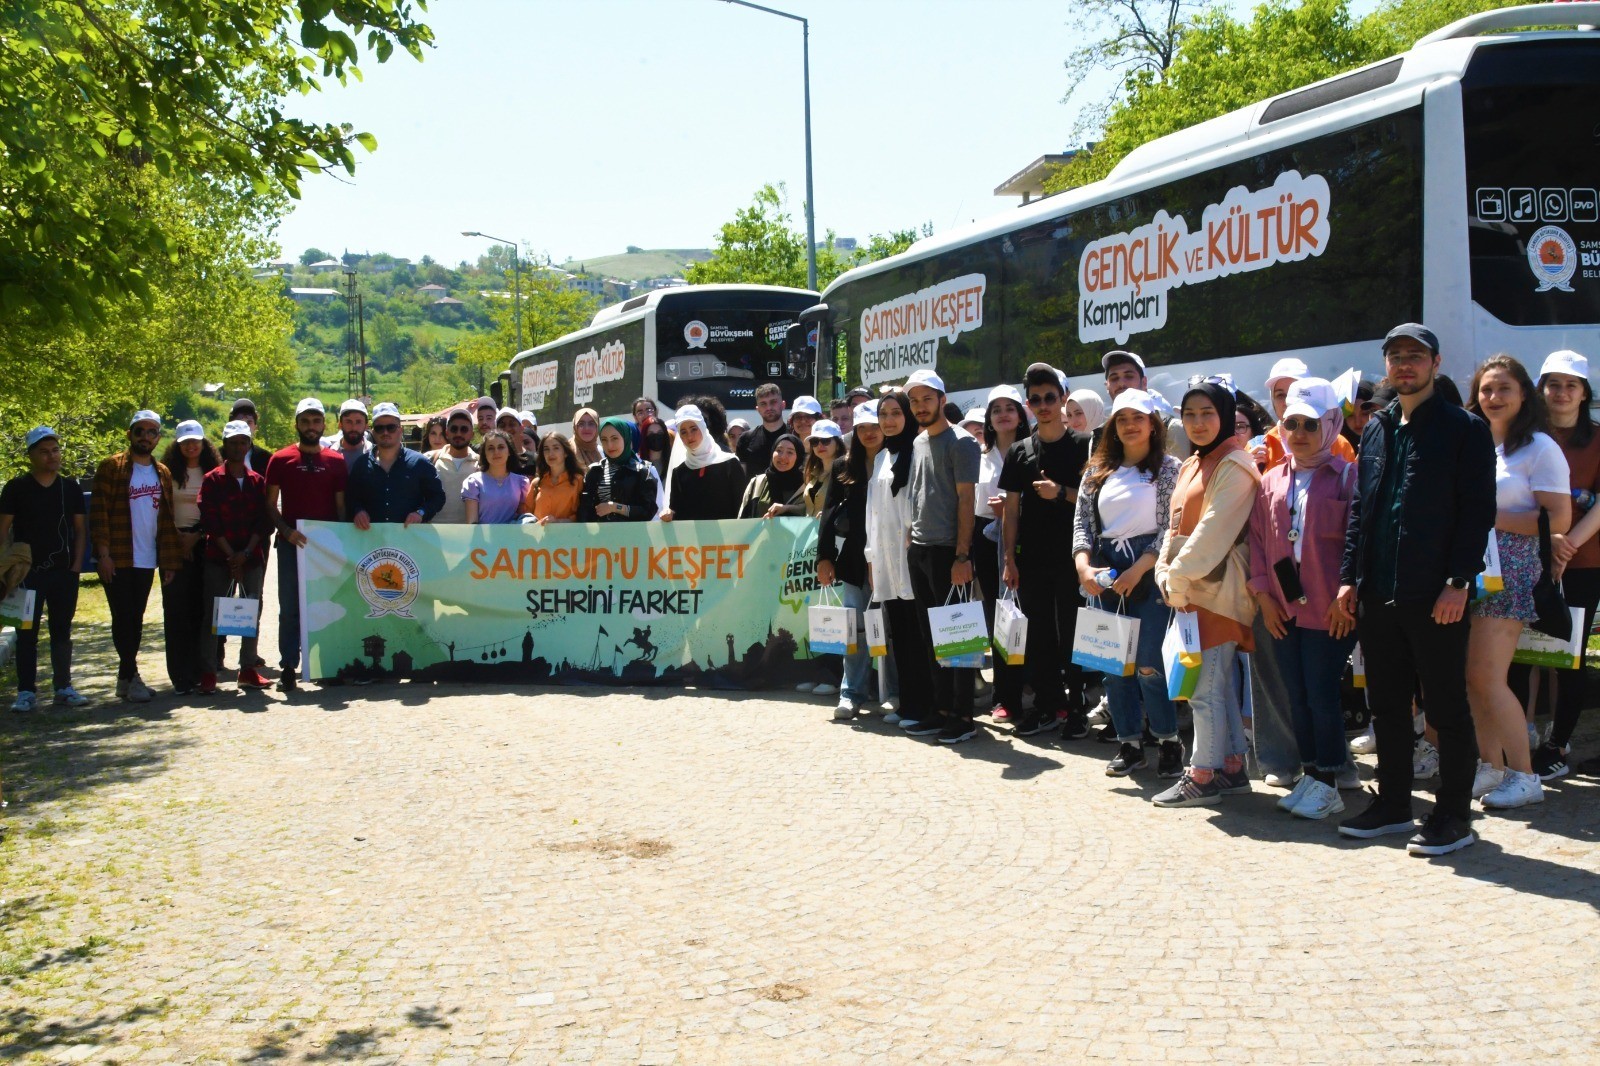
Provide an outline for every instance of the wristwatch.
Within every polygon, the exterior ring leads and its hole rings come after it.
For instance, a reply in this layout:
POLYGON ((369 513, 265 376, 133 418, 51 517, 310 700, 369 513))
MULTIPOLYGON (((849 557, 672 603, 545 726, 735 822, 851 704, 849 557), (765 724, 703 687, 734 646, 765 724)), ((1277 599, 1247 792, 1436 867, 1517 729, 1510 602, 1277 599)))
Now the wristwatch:
POLYGON ((970 555, 966 553, 959 553, 954 556, 954 562, 961 563, 968 562, 970 559, 970 555))
POLYGON ((1471 579, 1459 577, 1450 577, 1446 579, 1446 585, 1450 588, 1456 590, 1464 590, 1468 588, 1471 583, 1471 579))

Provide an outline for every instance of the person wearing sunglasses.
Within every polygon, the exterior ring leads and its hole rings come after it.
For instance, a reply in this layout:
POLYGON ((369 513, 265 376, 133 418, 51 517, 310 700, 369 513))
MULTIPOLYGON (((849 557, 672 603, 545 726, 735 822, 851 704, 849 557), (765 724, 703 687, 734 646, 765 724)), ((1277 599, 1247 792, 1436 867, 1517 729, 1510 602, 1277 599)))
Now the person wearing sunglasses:
POLYGON ((446 447, 426 455, 439 477, 446 502, 433 521, 442 524, 461 524, 467 522, 466 508, 462 490, 468 479, 482 469, 478 451, 471 446, 474 438, 475 426, 473 416, 463 407, 457 407, 448 412, 445 425, 446 447))
POLYGON ((1070 662, 1069 656, 1080 598, 1075 564, 1062 543, 1072 525, 1077 493, 1089 452, 1088 437, 1069 433, 1062 412, 1064 392, 1059 373, 1045 363, 1030 364, 1024 378, 1026 402, 1036 421, 1033 433, 1010 446, 997 485, 1005 493, 1002 522, 1004 553, 1002 581, 1019 594, 1021 608, 1028 620, 1024 667, 1035 694, 1035 708, 1017 718, 1014 733, 1026 737, 1057 726, 1059 712, 1066 711, 1062 729, 1069 740, 1088 736, 1087 711, 1082 668, 1070 662), (1063 684, 1063 663, 1071 686, 1063 684))
POLYGON ((373 451, 358 458, 350 473, 347 489, 347 503, 354 525, 361 530, 368 530, 373 523, 398 523, 407 527, 433 519, 445 505, 445 492, 437 470, 421 453, 402 446, 400 411, 394 403, 379 403, 372 411, 373 451))
POLYGON ((113 643, 118 657, 117 697, 133 702, 148 702, 153 695, 139 675, 137 659, 143 635, 143 620, 155 573, 159 569, 163 586, 171 583, 183 563, 183 553, 174 518, 174 491, 170 471, 153 457, 161 432, 160 418, 154 411, 140 410, 133 416, 127 434, 129 449, 101 461, 92 484, 90 526, 101 578, 111 615, 113 643))

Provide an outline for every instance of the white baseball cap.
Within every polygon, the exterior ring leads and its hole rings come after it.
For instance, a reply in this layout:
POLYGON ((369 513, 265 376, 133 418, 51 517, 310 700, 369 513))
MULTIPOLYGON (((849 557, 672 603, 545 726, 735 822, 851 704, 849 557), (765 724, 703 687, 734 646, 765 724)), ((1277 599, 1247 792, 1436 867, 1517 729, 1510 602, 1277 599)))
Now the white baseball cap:
POLYGON ((387 402, 377 404, 373 409, 371 416, 373 421, 385 416, 391 416, 397 419, 401 417, 399 409, 394 403, 387 402))
POLYGON ((808 440, 817 439, 838 439, 842 437, 842 431, 836 422, 828 419, 819 419, 813 426, 808 435, 808 440))
POLYGON ((987 406, 975 404, 966 411, 961 421, 962 426, 968 423, 976 423, 981 426, 985 422, 987 413, 987 406))
POLYGON ((295 413, 296 417, 307 412, 315 412, 321 414, 325 414, 325 409, 323 403, 317 397, 306 397, 299 401, 295 409, 295 413))
POLYGON ((1132 410, 1147 415, 1156 414, 1158 410, 1154 398, 1150 392, 1135 388, 1130 388, 1119 393, 1112 403, 1110 417, 1114 418, 1117 413, 1122 410, 1132 410))
POLYGON ((498 408, 497 419, 510 415, 514 417, 520 425, 521 419, 521 414, 517 409, 510 407, 498 408))
POLYGON ((175 442, 182 443, 191 440, 205 440, 205 434, 202 426, 197 420, 185 420, 178 423, 175 433, 175 442))
POLYGON ((248 424, 240 419, 226 423, 222 435, 224 440, 239 436, 242 436, 253 439, 253 434, 248 424))
POLYGON ((1545 375, 1553 373, 1563 374, 1587 380, 1589 372, 1588 361, 1586 357, 1572 350, 1559 350, 1549 354, 1545 359, 1537 376, 1541 380, 1545 375))
POLYGON ((1139 367, 1142 373, 1145 369, 1145 365, 1141 357, 1134 352, 1118 349, 1106 353, 1102 356, 1101 363, 1103 370, 1109 370, 1111 362, 1130 360, 1139 367))
POLYGON ((878 401, 870 400, 857 405, 854 410, 853 426, 858 427, 865 425, 878 425, 880 421, 878 412, 879 408, 878 401))
POLYGON ((46 439, 54 439, 59 442, 59 436, 53 428, 41 425, 29 430, 25 438, 25 450, 30 450, 37 444, 46 439))
POLYGON ((1284 413, 1284 417, 1295 415, 1307 416, 1319 420, 1330 411, 1342 408, 1337 394, 1330 382, 1322 378, 1302 377, 1293 382, 1289 387, 1284 413))
POLYGON ((348 399, 341 403, 339 410, 340 417, 346 413, 355 412, 367 415, 368 411, 364 403, 356 398, 348 399))
POLYGON ((811 415, 820 417, 823 413, 820 403, 814 396, 804 395, 795 400, 790 408, 791 414, 811 415))
POLYGON ((920 386, 929 388, 942 394, 946 391, 942 378, 933 371, 928 369, 919 369, 909 376, 904 386, 904 390, 908 393, 914 387, 920 386))
POLYGON ((536 415, 532 412, 527 410, 518 411, 519 415, 519 421, 525 425, 530 425, 537 428, 538 422, 536 415))
POLYGON ((1015 403, 1026 413, 1027 407, 1024 397, 1014 386, 1002 384, 992 388, 985 399, 983 410, 987 411, 988 407, 999 400, 1009 400, 1015 403))
POLYGON ((1306 363, 1298 358, 1287 357, 1278 360, 1273 365, 1265 382, 1266 387, 1270 393, 1277 381, 1285 379, 1296 380, 1305 378, 1310 374, 1306 363))
POLYGON ((130 421, 129 426, 130 429, 140 422, 151 422, 160 430, 161 422, 160 416, 156 412, 146 409, 142 409, 135 412, 130 421))
POLYGON ((476 409, 483 409, 498 410, 498 405, 491 396, 482 396, 477 399, 476 409))
POLYGON ((1159 390, 1150 389, 1148 395, 1155 411, 1163 418, 1171 418, 1175 412, 1172 406, 1159 390))
MULTIPOLYGON (((733 418, 728 425, 728 429, 739 428, 747 431, 751 428, 749 423, 744 418, 733 418)), ((857 417, 859 421, 859 412, 857 417)))

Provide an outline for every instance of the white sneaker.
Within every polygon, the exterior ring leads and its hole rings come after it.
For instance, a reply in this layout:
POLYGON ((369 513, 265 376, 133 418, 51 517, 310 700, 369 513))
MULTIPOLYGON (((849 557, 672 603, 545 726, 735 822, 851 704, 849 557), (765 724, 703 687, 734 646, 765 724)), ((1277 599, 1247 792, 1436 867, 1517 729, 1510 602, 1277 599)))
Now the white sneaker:
POLYGON ((1359 755, 1371 755, 1376 754, 1377 746, 1374 727, 1370 722, 1365 732, 1350 742, 1350 748, 1353 753, 1359 755))
POLYGON ((1537 774, 1520 772, 1507 768, 1500 785, 1481 797, 1482 806, 1486 809, 1510 809, 1543 802, 1544 796, 1542 781, 1537 774))
POLYGON ((817 686, 813 683, 802 683, 795 686, 795 691, 802 693, 809 693, 814 691, 817 686))
POLYGON ((125 699, 131 702, 142 703, 151 701, 153 695, 150 689, 136 674, 133 678, 129 679, 125 699))
POLYGON ((1111 720, 1108 697, 1103 695, 1098 703, 1088 713, 1088 724, 1095 725, 1109 723, 1111 720))
POLYGON ((839 721, 849 720, 854 718, 856 714, 856 709, 852 703, 847 699, 841 698, 833 713, 834 720, 839 721))
POLYGON ((1312 782, 1299 803, 1290 811, 1294 816, 1308 819, 1319 820, 1344 811, 1345 805, 1337 789, 1314 779, 1310 778, 1312 782))
POLYGON ((900 725, 901 719, 896 711, 891 710, 883 716, 883 723, 890 725, 900 725))
POLYGON ((1309 775, 1303 775, 1294 786, 1293 790, 1278 800, 1277 808, 1291 814, 1307 792, 1311 784, 1315 783, 1315 779, 1309 775))
POLYGON ((10 709, 15 713, 31 713, 37 709, 37 700, 35 692, 27 690, 21 690, 17 695, 10 709))
POLYGON ((1299 781, 1305 780, 1305 775, 1292 772, 1288 774, 1270 773, 1264 775, 1263 782, 1270 787, 1277 788, 1294 788, 1299 781))
POLYGON ((89 699, 78 692, 70 685, 57 687, 54 691, 53 703, 58 706, 80 707, 90 703, 89 699))
POLYGON ((894 697, 890 697, 882 701, 880 705, 882 710, 887 714, 893 714, 897 712, 900 705, 898 698, 894 697))
POLYGON ((812 694, 820 696, 829 696, 836 695, 839 691, 837 687, 827 684, 817 684, 810 689, 812 694))
POLYGON ((1433 745, 1424 739, 1419 739, 1414 747, 1413 774, 1414 778, 1419 780, 1432 778, 1438 773, 1440 764, 1438 751, 1433 745))
POLYGON ((1506 771, 1494 767, 1480 759, 1477 765, 1477 769, 1472 789, 1472 798, 1480 799, 1496 789, 1502 784, 1506 771))
POLYGON ((1359 769, 1353 764, 1338 772, 1336 778, 1335 787, 1341 791, 1348 790, 1359 790, 1363 787, 1359 769))

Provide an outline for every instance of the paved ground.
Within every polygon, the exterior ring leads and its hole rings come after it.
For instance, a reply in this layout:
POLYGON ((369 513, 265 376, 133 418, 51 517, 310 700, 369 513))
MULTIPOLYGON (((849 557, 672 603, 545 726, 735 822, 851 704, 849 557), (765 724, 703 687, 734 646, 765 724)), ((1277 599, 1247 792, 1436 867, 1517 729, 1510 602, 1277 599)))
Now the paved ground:
MULTIPOLYGON (((954 750, 905 737, 878 720, 834 725, 820 701, 624 691, 500 690, 391 686, 121 707, 0 722, 0 752, 11 805, 0 824, 0 1061, 831 1063, 1140 1061, 1387 1062, 1595 1061, 1600 1055, 1600 788, 1589 777, 1562 781, 1532 814, 1480 820, 1480 845, 1437 863, 1408 858, 1398 843, 1342 844, 1329 826, 1279 816, 1267 789, 1211 810, 1159 811, 1145 802, 1157 783, 1103 777, 1104 745, 986 738, 954 750)), ((87 626, 82 658, 104 667, 105 626, 87 626)), ((86 669, 82 688, 109 695, 86 669)))

